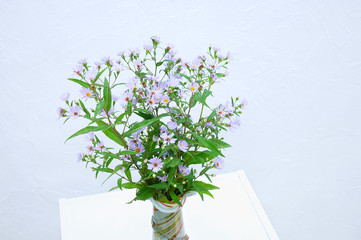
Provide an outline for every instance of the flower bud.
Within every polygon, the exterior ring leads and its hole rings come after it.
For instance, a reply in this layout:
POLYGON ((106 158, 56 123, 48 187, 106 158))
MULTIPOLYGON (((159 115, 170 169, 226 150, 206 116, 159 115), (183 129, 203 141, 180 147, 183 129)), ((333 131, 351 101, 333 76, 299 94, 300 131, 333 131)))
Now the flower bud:
POLYGON ((172 186, 177 187, 177 185, 175 184, 172 186))
POLYGON ((157 177, 155 176, 157 175, 153 174, 153 178, 157 177))
POLYGON ((173 157, 170 157, 170 160, 173 160, 173 157))
POLYGON ((144 163, 147 163, 149 161, 146 159, 145 158, 144 163))
POLYGON ((186 184, 185 180, 184 182, 183 180, 183 184, 186 184))

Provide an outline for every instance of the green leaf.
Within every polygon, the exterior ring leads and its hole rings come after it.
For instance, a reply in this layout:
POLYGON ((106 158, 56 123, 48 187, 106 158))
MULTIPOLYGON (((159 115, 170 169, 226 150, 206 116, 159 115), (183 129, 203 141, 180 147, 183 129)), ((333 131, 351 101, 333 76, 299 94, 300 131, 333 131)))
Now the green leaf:
POLYGON ((131 171, 130 171, 129 167, 125 169, 124 172, 128 179, 128 180, 132 181, 131 171))
POLYGON ((88 110, 86 108, 82 101, 79 99, 79 102, 83 110, 86 114, 87 115, 91 116, 90 115, 90 114, 88 110))
POLYGON ((106 67, 106 68, 102 70, 102 71, 98 73, 94 80, 94 82, 96 82, 104 72, 107 68, 108 70, 108 67, 106 67))
POLYGON ((220 188, 211 184, 205 183, 201 181, 195 181, 192 183, 198 187, 208 190, 213 190, 218 189, 220 188))
POLYGON ((99 102, 96 106, 94 113, 94 117, 96 117, 99 112, 104 106, 104 101, 100 101, 102 102, 99 102))
MULTIPOLYGON (((218 156, 219 155, 215 154, 208 150, 205 150, 205 151, 197 153, 195 153, 191 159, 187 162, 187 165, 196 164, 204 164, 206 162, 208 157, 208 161, 218 156)), ((188 152, 191 154, 192 154, 192 152, 188 152)))
POLYGON ((134 113, 141 117, 143 117, 145 119, 150 119, 154 118, 154 114, 150 111, 145 109, 143 109, 137 108, 139 109, 134 109, 134 113))
POLYGON ((72 81, 79 84, 80 85, 86 88, 90 89, 91 87, 89 84, 81 80, 72 78, 68 78, 68 80, 72 81))
POLYGON ((158 189, 166 189, 170 186, 166 183, 157 183, 159 184, 150 185, 147 187, 158 189))
POLYGON ((116 155, 134 155, 139 153, 133 151, 125 150, 126 151, 121 151, 116 155))
POLYGON ((178 205, 182 207, 182 205, 175 193, 171 191, 170 193, 169 191, 170 196, 174 202, 178 204, 178 205))
POLYGON ((181 160, 177 158, 175 158, 171 160, 170 161, 170 157, 169 159, 165 165, 163 166, 166 167, 173 167, 178 166, 181 162, 181 160))
POLYGON ((134 183, 130 182, 125 182, 127 183, 122 183, 122 188, 130 189, 139 188, 140 188, 140 186, 134 183))
POLYGON ((158 67, 162 65, 163 63, 163 61, 159 62, 157 62, 156 65, 158 67))
POLYGON ((162 117, 169 116, 169 113, 164 113, 156 117, 151 119, 145 120, 141 122, 138 122, 133 125, 131 129, 130 129, 122 135, 124 136, 122 137, 128 137, 133 133, 155 122, 162 118, 162 117))
POLYGON ((214 142, 212 142, 207 139, 196 134, 192 132, 190 133, 199 141, 200 145, 207 148, 213 152, 224 157, 224 156, 221 152, 213 143, 214 142))
MULTIPOLYGON (((105 134, 105 135, 115 142, 125 147, 126 146, 124 142, 125 141, 122 141, 120 137, 114 132, 115 130, 111 128, 106 128, 101 131, 105 134)), ((98 126, 110 126, 102 121, 97 119, 95 119, 98 126)))
POLYGON ((231 145, 225 142, 218 139, 209 139, 209 141, 210 141, 218 148, 227 148, 231 147, 231 145))
POLYGON ((137 195, 136 199, 139 200, 143 200, 143 201, 148 199, 152 197, 156 193, 156 189, 148 187, 143 187, 137 192, 136 196, 137 195))
POLYGON ((111 95, 111 91, 108 80, 107 79, 106 77, 104 80, 103 96, 104 98, 104 107, 107 112, 108 112, 111 107, 112 100, 111 95))
POLYGON ((120 190, 122 190, 122 178, 120 178, 117 180, 117 184, 120 190))
POLYGON ((78 131, 69 137, 67 138, 65 142, 66 142, 71 139, 77 136, 91 132, 95 132, 97 131, 104 130, 110 126, 88 126, 78 131))
POLYGON ((188 76, 182 73, 177 73, 187 79, 190 83, 191 82, 191 78, 188 76))

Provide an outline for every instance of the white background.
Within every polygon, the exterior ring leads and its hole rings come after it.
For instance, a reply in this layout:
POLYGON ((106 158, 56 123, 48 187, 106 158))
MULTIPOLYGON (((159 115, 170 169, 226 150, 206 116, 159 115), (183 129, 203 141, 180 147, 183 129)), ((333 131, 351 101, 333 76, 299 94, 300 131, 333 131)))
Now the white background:
POLYGON ((95 179, 92 171, 76 161, 76 153, 84 150, 86 143, 82 137, 63 144, 66 138, 86 123, 81 121, 71 121, 64 126, 57 119, 56 110, 62 103, 58 96, 69 90, 73 96, 79 94, 77 86, 66 80, 77 60, 84 57, 93 62, 104 56, 114 56, 119 50, 144 46, 152 35, 158 35, 166 43, 173 43, 182 57, 190 60, 207 50, 210 43, 219 47, 226 53, 229 49, 233 56, 229 78, 215 91, 216 100, 223 103, 230 95, 248 98, 249 104, 242 118, 242 127, 239 131, 226 135, 233 148, 226 151, 226 172, 244 168, 252 184, 281 239, 293 240, 316 239, 361 239, 361 94, 361 1, 213 1, 63 1, 8 1, 0 0, 0 101, 1 105, 0 122, 0 239, 60 239, 60 225, 58 209, 58 199, 105 192, 115 184, 115 178, 101 188, 101 181, 95 179))

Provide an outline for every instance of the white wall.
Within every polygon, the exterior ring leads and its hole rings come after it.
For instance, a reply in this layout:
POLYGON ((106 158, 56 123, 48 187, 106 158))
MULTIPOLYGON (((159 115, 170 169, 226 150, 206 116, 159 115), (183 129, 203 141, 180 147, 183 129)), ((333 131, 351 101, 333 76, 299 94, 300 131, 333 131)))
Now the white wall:
POLYGON ((60 239, 58 198, 72 197, 107 191, 115 182, 101 186, 101 181, 95 180, 92 172, 76 162, 76 154, 86 147, 82 137, 63 145, 64 140, 85 122, 74 121, 64 126, 57 120, 56 109, 61 103, 59 97, 64 91, 79 92, 75 85, 66 81, 76 60, 86 57, 93 62, 104 56, 115 55, 119 50, 143 46, 151 35, 159 35, 162 41, 174 43, 182 57, 190 59, 206 50, 210 42, 233 54, 228 81, 218 87, 217 100, 224 101, 230 94, 248 98, 249 106, 242 119, 244 125, 240 131, 228 135, 233 148, 227 151, 227 171, 245 169, 280 238, 289 240, 320 239, 361 239, 361 233, 361 125, 361 39, 361 1, 225 1, 221 4, 217 1, 103 1, 99 0, 75 1, 0 1, 0 101, 1 105, 0 124, 0 149, 1 153, 0 182, 0 239, 60 239))

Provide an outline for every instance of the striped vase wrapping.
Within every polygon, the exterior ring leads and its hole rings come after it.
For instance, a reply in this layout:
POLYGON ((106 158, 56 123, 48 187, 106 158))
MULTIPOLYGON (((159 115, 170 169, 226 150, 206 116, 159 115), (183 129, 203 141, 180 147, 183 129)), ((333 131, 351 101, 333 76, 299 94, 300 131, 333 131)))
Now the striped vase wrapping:
MULTIPOLYGON (((164 203, 155 200, 152 198, 149 200, 153 203, 154 209, 152 219, 153 236, 153 240, 185 240, 189 239, 188 235, 185 232, 183 221, 182 208, 178 204, 164 203)), ((184 195, 180 200, 183 206, 185 202, 187 197, 195 193, 189 192, 184 195)))

